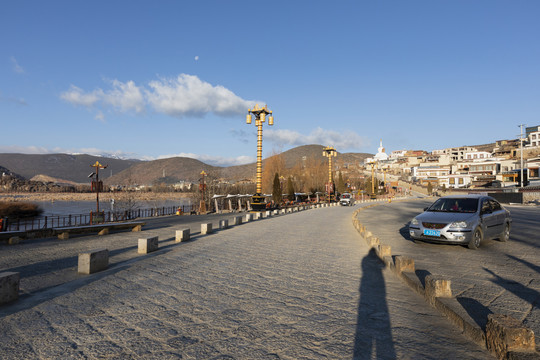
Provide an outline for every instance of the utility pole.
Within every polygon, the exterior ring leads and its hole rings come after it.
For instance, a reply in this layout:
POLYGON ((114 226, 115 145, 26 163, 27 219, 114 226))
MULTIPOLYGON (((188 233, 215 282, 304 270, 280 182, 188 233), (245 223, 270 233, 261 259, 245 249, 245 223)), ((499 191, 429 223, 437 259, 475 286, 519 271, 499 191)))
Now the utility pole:
POLYGON ((521 167, 520 171, 521 171, 520 183, 520 187, 523 187, 524 185, 524 172, 523 149, 523 139, 524 141, 523 134, 523 127, 527 125, 523 124, 521 124, 517 126, 520 127, 520 142, 521 162, 521 167))

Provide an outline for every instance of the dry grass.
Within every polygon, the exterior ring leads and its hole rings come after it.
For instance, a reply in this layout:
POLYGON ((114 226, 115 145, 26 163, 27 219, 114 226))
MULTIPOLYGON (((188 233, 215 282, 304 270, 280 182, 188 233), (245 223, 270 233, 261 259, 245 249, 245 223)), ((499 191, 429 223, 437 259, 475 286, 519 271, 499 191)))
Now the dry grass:
POLYGON ((22 218, 29 218, 41 215, 43 211, 37 204, 26 202, 0 202, 0 218, 8 217, 13 219, 22 218))

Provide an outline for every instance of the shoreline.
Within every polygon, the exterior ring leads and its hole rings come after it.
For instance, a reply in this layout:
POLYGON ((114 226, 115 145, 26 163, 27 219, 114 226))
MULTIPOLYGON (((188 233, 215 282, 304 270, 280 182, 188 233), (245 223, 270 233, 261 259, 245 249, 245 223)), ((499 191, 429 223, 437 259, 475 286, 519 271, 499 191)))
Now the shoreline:
MULTIPOLYGON (((96 193, 62 193, 38 192, 34 193, 14 192, 12 193, 0 193, 0 202, 34 202, 49 201, 53 202, 58 201, 91 201, 96 200, 96 193)), ((130 197, 136 201, 169 200, 180 200, 190 198, 191 193, 167 192, 169 193, 137 192, 131 192, 127 193, 123 192, 104 192, 99 195, 100 201, 109 201, 114 198, 125 197, 130 197)))

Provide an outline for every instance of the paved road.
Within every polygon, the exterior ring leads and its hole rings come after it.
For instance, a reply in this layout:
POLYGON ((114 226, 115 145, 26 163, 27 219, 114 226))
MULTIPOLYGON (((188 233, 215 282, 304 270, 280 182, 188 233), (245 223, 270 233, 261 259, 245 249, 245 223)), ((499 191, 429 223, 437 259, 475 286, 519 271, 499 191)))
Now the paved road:
POLYGON ((212 222, 214 229, 219 228, 219 220, 224 219, 231 220, 233 216, 242 216, 246 213, 236 213, 234 214, 217 214, 186 216, 169 216, 140 219, 145 222, 144 233, 138 232, 133 233, 125 232, 112 233, 106 236, 75 236, 66 241, 53 238, 34 240, 26 240, 15 246, 8 245, 4 242, 0 242, 0 270, 5 269, 21 273, 21 292, 23 297, 48 288, 63 284, 78 278, 76 270, 79 253, 101 248, 110 249, 110 264, 120 264, 129 260, 141 259, 137 254, 138 238, 142 237, 159 236, 161 247, 169 247, 174 245, 175 229, 190 228, 191 234, 197 236, 200 232, 200 224, 212 222))
MULTIPOLYGON (((104 358, 127 359, 445 359, 490 359, 490 355, 466 339, 448 322, 383 267, 358 235, 351 222, 352 208, 333 207, 311 210, 258 221, 164 248, 156 253, 137 257, 113 264, 109 270, 90 276, 79 276, 69 283, 35 292, 11 306, 0 308, 0 359, 91 359, 104 358)), ((136 239, 141 234, 124 233, 109 235, 117 239, 136 239)), ((137 251, 129 248, 125 253, 137 251)), ((162 230, 152 229, 151 234, 162 230)))
MULTIPOLYGON (((453 294, 472 318, 484 329, 487 321, 487 314, 496 313, 509 315, 521 321, 538 335, 540 331, 540 229, 540 207, 534 206, 512 205, 505 206, 511 212, 513 220, 510 241, 504 243, 497 240, 484 240, 478 250, 471 250, 464 246, 432 244, 420 242, 416 243, 412 242, 408 233, 408 222, 424 208, 433 202, 433 199, 388 203, 361 211, 358 216, 359 221, 384 243, 392 246, 392 255, 405 255, 414 258, 418 276, 423 279, 428 273, 451 279, 453 294)), ((540 351, 540 341, 537 341, 537 350, 540 351)))

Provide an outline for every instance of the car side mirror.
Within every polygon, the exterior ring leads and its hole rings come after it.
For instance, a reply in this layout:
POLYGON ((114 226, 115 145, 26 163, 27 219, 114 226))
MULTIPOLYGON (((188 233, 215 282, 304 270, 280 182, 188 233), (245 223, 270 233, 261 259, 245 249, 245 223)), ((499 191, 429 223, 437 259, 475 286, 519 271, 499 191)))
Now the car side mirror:
POLYGON ((425 212, 429 207, 426 207, 422 210, 425 212))

